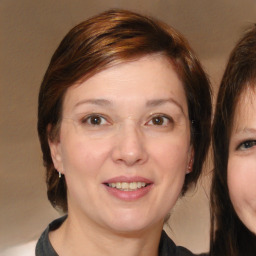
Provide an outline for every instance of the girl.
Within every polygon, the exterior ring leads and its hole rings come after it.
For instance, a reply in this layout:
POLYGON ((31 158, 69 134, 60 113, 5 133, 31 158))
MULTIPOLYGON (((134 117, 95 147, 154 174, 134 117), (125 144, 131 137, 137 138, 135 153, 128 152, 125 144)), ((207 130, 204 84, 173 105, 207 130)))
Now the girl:
POLYGON ((211 206, 212 210, 211 229, 211 255, 222 256, 245 256, 256 255, 256 162, 256 57, 256 28, 254 25, 241 39, 237 44, 232 52, 221 83, 218 96, 213 127, 214 172, 211 193, 211 206))

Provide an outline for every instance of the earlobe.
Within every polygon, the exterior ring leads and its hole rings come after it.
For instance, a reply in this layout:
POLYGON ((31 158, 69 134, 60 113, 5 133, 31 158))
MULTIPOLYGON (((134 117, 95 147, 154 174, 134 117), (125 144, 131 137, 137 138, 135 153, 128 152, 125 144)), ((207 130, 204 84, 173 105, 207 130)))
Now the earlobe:
POLYGON ((62 156, 60 146, 60 142, 58 141, 53 141, 49 139, 48 138, 48 142, 50 150, 53 163, 55 168, 59 173, 63 174, 63 173, 62 156))
POLYGON ((63 174, 62 156, 61 149, 61 144, 59 140, 55 138, 54 138, 50 135, 51 133, 51 125, 48 125, 47 129, 48 133, 48 143, 50 150, 53 163, 55 168, 58 172, 63 174))
POLYGON ((194 157, 194 150, 191 146, 188 162, 187 169, 186 174, 187 174, 193 171, 194 157))

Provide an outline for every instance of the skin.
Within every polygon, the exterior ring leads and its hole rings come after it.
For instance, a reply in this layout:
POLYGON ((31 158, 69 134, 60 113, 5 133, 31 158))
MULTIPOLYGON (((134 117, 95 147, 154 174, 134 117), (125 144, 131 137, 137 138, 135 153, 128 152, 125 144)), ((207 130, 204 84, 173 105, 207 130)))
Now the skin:
POLYGON ((190 125, 188 117, 188 110, 186 98, 182 83, 167 58, 160 55, 150 55, 134 61, 116 65, 95 75, 81 84, 72 86, 67 91, 63 105, 63 120, 61 124, 59 139, 49 142, 55 167, 59 171, 65 176, 68 189, 68 218, 58 230, 50 233, 50 239, 54 247, 60 255, 157 255, 159 241, 165 217, 173 206, 180 194, 192 155, 192 149, 190 143, 190 125), (105 182, 111 179, 122 179, 135 180, 146 179, 151 182, 145 193, 139 196, 135 193, 123 192, 109 189, 105 182), (117 196, 109 191, 117 192, 117 196), (97 124, 91 124, 95 119, 97 124))
POLYGON ((256 104, 256 92, 252 89, 248 88, 243 92, 236 108, 233 127, 230 140, 228 167, 228 185, 231 201, 238 216, 247 228, 255 234, 256 234, 256 188, 255 184, 256 178, 256 104))

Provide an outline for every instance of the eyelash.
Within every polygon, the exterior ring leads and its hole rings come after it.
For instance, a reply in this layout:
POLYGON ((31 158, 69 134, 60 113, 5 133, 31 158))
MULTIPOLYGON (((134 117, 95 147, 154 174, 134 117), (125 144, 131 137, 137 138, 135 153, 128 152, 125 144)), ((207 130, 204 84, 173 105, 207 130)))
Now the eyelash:
POLYGON ((246 141, 245 141, 239 144, 237 148, 237 150, 241 150, 243 151, 248 150, 253 147, 256 146, 256 140, 248 140, 246 141))

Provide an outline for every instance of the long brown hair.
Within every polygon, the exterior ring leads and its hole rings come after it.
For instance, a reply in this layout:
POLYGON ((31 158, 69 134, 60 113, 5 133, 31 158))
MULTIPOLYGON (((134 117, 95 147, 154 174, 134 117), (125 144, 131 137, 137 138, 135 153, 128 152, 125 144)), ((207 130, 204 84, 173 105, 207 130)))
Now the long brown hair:
POLYGON ((67 195, 65 177, 59 178, 52 161, 48 143, 48 139, 53 140, 58 138, 59 126, 61 121, 62 103, 66 90, 75 83, 84 81, 89 77, 111 66, 127 61, 133 60, 149 54, 160 53, 167 57, 172 63, 183 84, 187 100, 191 123, 191 142, 194 148, 194 162, 193 171, 186 176, 183 193, 191 183, 196 182, 201 172, 202 166, 206 156, 209 145, 210 135, 211 105, 211 96, 209 82, 198 60, 183 36, 171 27, 161 22, 145 16, 128 11, 120 10, 109 10, 85 21, 74 27, 63 39, 52 58, 41 85, 39 96, 38 115, 38 130, 46 172, 46 179, 48 191, 48 198, 54 207, 58 207, 65 211, 67 210, 67 195))
POLYGON ((231 53, 227 66, 222 79, 218 94, 215 115, 213 125, 213 143, 214 165, 214 170, 211 191, 211 240, 210 249, 211 255, 220 256, 245 256, 256 255, 256 240, 255 235, 250 232, 239 219, 232 205, 229 195, 227 180, 227 169, 230 137, 233 126, 233 121, 236 108, 242 93, 248 86, 256 88, 256 25, 247 31, 237 44, 231 53))

